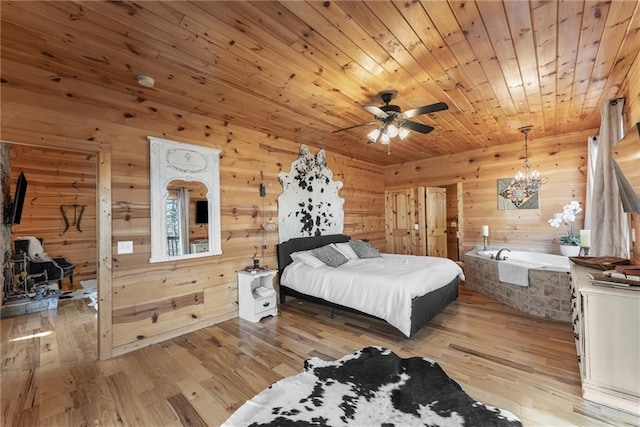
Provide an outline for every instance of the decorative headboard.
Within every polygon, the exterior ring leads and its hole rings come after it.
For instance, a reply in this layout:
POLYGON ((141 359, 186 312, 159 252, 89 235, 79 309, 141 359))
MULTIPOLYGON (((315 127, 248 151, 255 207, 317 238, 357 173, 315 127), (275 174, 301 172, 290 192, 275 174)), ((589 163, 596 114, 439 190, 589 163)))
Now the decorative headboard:
POLYGON ((309 250, 324 246, 331 243, 341 243, 350 241, 350 237, 342 234, 332 234, 334 235, 316 236, 310 237, 294 238, 277 245, 278 265, 279 277, 281 277, 284 268, 293 261, 289 254, 299 251, 309 250))

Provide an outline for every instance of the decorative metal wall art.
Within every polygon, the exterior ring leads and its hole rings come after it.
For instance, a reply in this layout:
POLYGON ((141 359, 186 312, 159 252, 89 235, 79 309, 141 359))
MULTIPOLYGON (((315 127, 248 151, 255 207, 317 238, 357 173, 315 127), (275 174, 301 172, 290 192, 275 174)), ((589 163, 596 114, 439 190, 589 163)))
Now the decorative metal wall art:
POLYGON ((530 209, 539 209, 539 202, 538 191, 527 189, 523 189, 515 184, 513 178, 497 179, 498 210, 505 210, 530 209))
POLYGON ((60 205, 60 209, 65 225, 63 232, 63 234, 67 232, 70 226, 74 226, 80 232, 82 232, 81 226, 81 222, 82 218, 86 205, 60 205))

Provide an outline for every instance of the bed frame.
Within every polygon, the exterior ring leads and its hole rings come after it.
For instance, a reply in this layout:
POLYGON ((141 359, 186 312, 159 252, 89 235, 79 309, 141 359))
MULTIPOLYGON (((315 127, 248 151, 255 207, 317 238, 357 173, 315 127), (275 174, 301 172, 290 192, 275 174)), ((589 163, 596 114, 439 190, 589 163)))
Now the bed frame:
MULTIPOLYGON (((410 337, 420 330, 423 326, 439 313, 458 297, 458 277, 446 285, 425 295, 414 298, 412 304, 410 337)), ((293 262, 289 254, 294 252, 314 249, 332 243, 348 242, 351 237, 341 234, 318 236, 302 238, 294 238, 282 243, 277 246, 278 264, 279 277, 282 277, 282 273, 285 267, 293 262)), ((352 312, 370 317, 375 317, 357 310, 304 294, 280 284, 279 289, 281 304, 285 304, 287 295, 321 304, 332 308, 352 312)))

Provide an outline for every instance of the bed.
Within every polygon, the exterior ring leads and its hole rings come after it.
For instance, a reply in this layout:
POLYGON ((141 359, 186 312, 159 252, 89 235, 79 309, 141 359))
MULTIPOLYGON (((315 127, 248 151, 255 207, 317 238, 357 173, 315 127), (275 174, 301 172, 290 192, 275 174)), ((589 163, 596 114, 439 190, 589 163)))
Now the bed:
POLYGON ((297 260, 292 259, 291 254, 323 247, 333 243, 345 243, 350 241, 350 237, 342 234, 291 239, 278 245, 278 258, 280 303, 285 305, 287 296, 308 300, 334 308, 358 313, 382 319, 399 330, 407 337, 412 336, 453 301, 457 300, 459 280, 464 278, 463 273, 459 266, 452 261, 444 258, 404 255, 381 254, 381 258, 367 259, 354 259, 336 268, 325 265, 318 267, 309 267, 297 260), (381 302, 372 301, 373 295, 380 295, 381 302), (408 264, 417 263, 417 267, 409 269, 408 264), (391 277, 385 276, 389 272, 391 277))

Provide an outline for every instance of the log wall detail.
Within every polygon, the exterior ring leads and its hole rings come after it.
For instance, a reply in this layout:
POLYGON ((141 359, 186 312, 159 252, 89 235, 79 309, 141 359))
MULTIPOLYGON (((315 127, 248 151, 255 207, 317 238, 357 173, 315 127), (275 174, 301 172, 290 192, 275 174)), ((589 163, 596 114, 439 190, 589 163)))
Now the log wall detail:
MULTIPOLYGON (((145 101, 142 93, 126 96, 104 87, 94 86, 81 97, 67 96, 84 85, 70 78, 50 79, 35 69, 18 71, 7 66, 8 82, 3 84, 3 117, 2 140, 8 142, 16 156, 16 169, 30 168, 31 181, 58 188, 74 187, 68 178, 58 178, 52 171, 46 176, 40 174, 46 163, 42 158, 59 157, 63 163, 88 154, 73 154, 75 147, 102 145, 110 150, 111 174, 112 277, 110 325, 103 325, 113 344, 107 354, 116 355, 237 316, 236 272, 251 263, 252 258, 259 258, 262 265, 276 267, 277 232, 264 232, 260 226, 270 218, 277 218, 277 197, 282 189, 276 177, 298 157, 300 142, 284 140, 275 136, 227 124, 223 121, 195 115, 167 106, 145 101), (148 134, 221 149, 221 207, 223 252, 222 256, 155 264, 150 264, 150 207, 148 134), (34 72, 39 83, 31 88, 11 83, 13 73, 34 72), (134 254, 117 255, 116 242, 129 239, 134 242, 134 254), (259 183, 266 185, 266 197, 259 197, 259 183), (69 151, 64 157, 49 146, 69 151), (158 310, 139 310, 157 303, 158 310), (195 304, 190 295, 202 295, 195 304), (62 81, 66 90, 61 92, 57 88, 62 81), (149 314, 132 316, 125 314, 132 312, 149 314), (189 303, 171 303, 186 299, 189 303)), ((345 200, 344 233, 357 238, 367 238, 381 250, 384 246, 384 222, 383 169, 375 165, 327 152, 327 160, 335 178, 345 184, 339 193, 345 200)), ((84 177, 93 187, 92 200, 86 203, 93 213, 88 215, 83 237, 91 234, 95 243, 95 209, 95 165, 90 178, 88 169, 84 177)), ((43 234, 44 223, 29 226, 26 220, 20 233, 43 234)), ((56 238, 44 236, 46 245, 57 239, 64 248, 64 236, 60 236, 60 223, 51 227, 56 238)), ((78 247, 67 245, 68 250, 87 250, 87 256, 95 258, 87 242, 78 247)), ((62 221, 59 212, 37 220, 62 221)))

